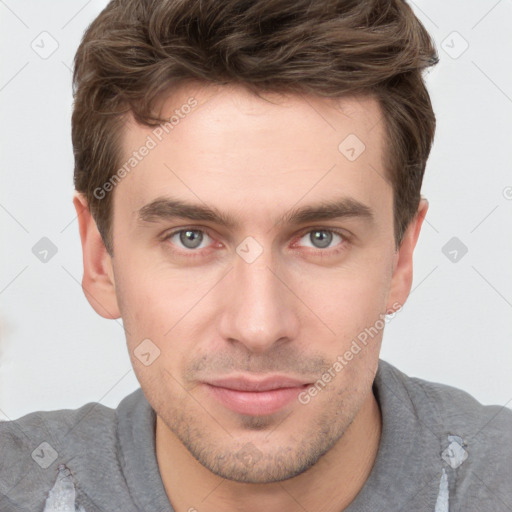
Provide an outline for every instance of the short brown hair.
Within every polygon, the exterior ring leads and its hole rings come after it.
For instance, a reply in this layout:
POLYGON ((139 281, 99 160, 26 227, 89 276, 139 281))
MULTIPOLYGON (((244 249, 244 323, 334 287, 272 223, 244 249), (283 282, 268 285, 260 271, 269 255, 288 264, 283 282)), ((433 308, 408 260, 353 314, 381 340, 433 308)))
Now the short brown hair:
POLYGON ((188 80, 220 85, 241 84, 251 90, 334 97, 361 94, 375 95, 383 112, 388 151, 386 155, 386 172, 394 191, 394 225, 396 248, 400 245, 405 230, 417 211, 423 175, 435 132, 435 118, 421 72, 439 61, 432 39, 405 0, 112 0, 87 29, 76 54, 73 80, 74 108, 72 118, 72 139, 75 159, 74 182, 76 190, 84 194, 107 249, 113 254, 111 227, 112 193, 99 199, 94 192, 114 175, 120 164, 120 144, 124 115, 130 111, 138 123, 154 126, 164 121, 153 113, 157 100, 188 80))

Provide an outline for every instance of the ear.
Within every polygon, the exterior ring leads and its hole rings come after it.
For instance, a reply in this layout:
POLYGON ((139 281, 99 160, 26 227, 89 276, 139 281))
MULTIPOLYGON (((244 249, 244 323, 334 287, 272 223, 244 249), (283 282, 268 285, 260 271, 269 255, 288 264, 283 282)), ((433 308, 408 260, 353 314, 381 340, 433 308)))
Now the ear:
POLYGON ((388 298, 387 311, 390 312, 397 310, 404 305, 410 292, 413 278, 413 252, 417 242, 422 225, 428 209, 428 202, 425 198, 421 198, 416 215, 410 223, 405 232, 401 244, 394 257, 390 291, 388 298))
POLYGON ((108 253, 96 224, 90 212, 87 201, 82 194, 75 192, 73 201, 78 217, 80 235, 82 247, 84 271, 82 282, 82 288, 87 299, 95 311, 101 316, 108 319, 115 319, 121 317, 117 301, 112 263, 112 258, 108 253))

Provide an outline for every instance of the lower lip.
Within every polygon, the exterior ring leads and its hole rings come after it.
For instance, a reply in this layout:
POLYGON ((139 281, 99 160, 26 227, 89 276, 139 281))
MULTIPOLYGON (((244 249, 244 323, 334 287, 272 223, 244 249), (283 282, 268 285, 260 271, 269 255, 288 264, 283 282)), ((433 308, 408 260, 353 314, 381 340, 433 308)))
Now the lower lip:
POLYGON ((212 394, 221 404, 235 412, 243 414, 254 415, 268 415, 278 411, 297 398, 301 391, 305 389, 307 385, 298 387, 284 388, 266 391, 240 391, 206 384, 206 386, 212 394))

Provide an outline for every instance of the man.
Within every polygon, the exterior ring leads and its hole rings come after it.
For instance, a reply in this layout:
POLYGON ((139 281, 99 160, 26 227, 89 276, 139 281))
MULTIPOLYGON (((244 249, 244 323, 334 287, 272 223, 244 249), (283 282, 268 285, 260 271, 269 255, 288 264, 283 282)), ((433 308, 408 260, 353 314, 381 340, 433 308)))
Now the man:
POLYGON ((105 318, 122 318, 131 360, 141 388, 124 399, 115 411, 93 402, 73 411, 36 412, 0 425, 2 510, 169 511, 185 512, 278 511, 427 511, 512 509, 512 411, 495 406, 484 407, 463 391, 409 377, 378 358, 384 326, 405 304, 412 282, 412 255, 428 206, 419 193, 436 121, 421 73, 438 59, 428 34, 404 1, 316 1, 115 0, 91 23, 77 52, 74 77, 75 95, 72 130, 75 159, 75 195, 84 259, 83 289, 94 310, 105 318))

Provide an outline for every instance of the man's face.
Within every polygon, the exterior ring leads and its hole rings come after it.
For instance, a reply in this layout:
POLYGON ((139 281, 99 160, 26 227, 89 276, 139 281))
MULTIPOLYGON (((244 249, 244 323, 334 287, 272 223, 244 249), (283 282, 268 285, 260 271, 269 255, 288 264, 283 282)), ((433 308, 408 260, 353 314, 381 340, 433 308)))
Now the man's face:
POLYGON ((123 144, 125 161, 151 138, 156 143, 115 188, 113 210, 113 273, 117 298, 126 331, 131 361, 146 397, 157 413, 160 432, 178 438, 201 464, 224 478, 249 482, 279 481, 303 472, 338 442, 369 396, 378 361, 382 330, 367 340, 349 362, 344 356, 360 333, 375 325, 393 302, 390 285, 396 257, 394 246, 392 188, 384 177, 384 129, 378 104, 373 98, 344 99, 335 104, 323 98, 266 96, 273 102, 261 100, 240 87, 182 89, 167 100, 162 114, 168 118, 192 96, 199 102, 166 134, 128 122, 123 144), (293 389, 263 392, 226 389, 260 381, 269 375, 293 378, 296 382, 275 384, 293 389), (233 221, 231 226, 212 216, 191 218, 170 215, 175 211, 167 200, 211 210, 233 221), (335 217, 295 215, 330 204, 342 206, 335 217), (315 394, 304 393, 330 369, 331 379, 315 394), (219 382, 227 377, 242 378, 234 383, 219 382), (341 370, 335 364, 340 355, 345 361, 341 370))

